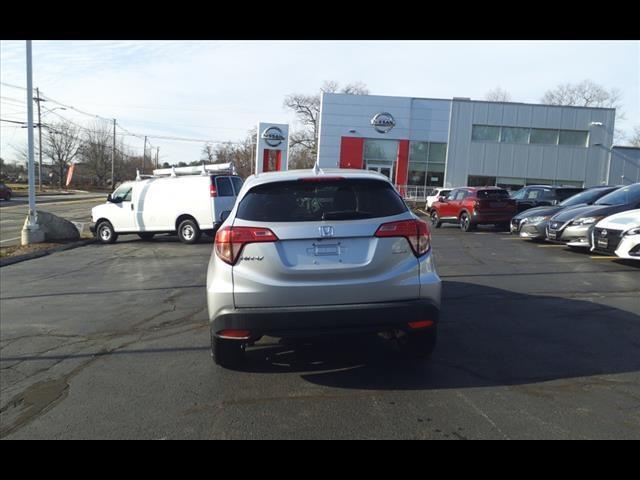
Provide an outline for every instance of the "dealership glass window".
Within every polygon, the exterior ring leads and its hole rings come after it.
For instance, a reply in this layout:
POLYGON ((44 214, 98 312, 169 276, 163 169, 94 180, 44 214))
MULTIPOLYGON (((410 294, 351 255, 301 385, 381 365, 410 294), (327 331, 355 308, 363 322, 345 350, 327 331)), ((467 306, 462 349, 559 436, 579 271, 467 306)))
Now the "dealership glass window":
POLYGON ((511 127, 502 127, 500 139, 500 143, 510 143, 527 144, 529 141, 529 128, 511 127))
POLYGON ((552 185, 553 181, 549 179, 543 179, 527 178, 526 181, 526 185, 552 185))
POLYGON ((522 188, 525 184, 525 178, 503 177, 498 177, 496 181, 496 186, 512 191, 518 190, 522 188))
POLYGON ((392 140, 366 139, 364 143, 364 159, 367 165, 370 164, 392 164, 396 161, 398 150, 398 141, 392 140))
POLYGON ((541 144, 558 145, 558 130, 544 129, 540 129, 532 128, 530 135, 530 144, 541 144))
POLYGON ((444 164, 446 161, 446 151, 447 143, 429 143, 429 149, 428 160, 430 164, 433 163, 444 164))
POLYGON ((471 187, 486 186, 494 186, 496 183, 496 177, 488 176, 479 176, 469 175, 467 185, 471 187))
POLYGON ((428 166, 426 178, 426 186, 443 186, 445 165, 443 164, 435 164, 429 163, 428 166))
POLYGON ((563 145, 580 146, 584 147, 587 146, 588 131, 560 130, 559 133, 559 145, 563 145))
POLYGON ((553 180, 553 185, 570 186, 583 188, 584 186, 584 182, 580 181, 564 180, 555 180, 554 182, 553 180))
POLYGON ((429 143, 427 142, 410 142, 409 162, 428 162, 429 143))
POLYGON ((409 162, 407 184, 412 185, 417 185, 424 186, 426 179, 426 170, 427 164, 420 162, 409 162))
POLYGON ((498 126, 477 125, 473 125, 472 130, 472 141, 485 141, 498 142, 499 138, 500 131, 500 127, 498 126))

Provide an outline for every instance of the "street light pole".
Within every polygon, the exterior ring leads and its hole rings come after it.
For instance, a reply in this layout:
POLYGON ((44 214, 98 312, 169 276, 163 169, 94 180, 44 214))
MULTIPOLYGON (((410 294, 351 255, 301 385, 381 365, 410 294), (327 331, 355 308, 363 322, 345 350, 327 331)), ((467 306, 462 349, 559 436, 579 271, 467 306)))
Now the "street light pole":
POLYGON ((113 190, 114 186, 114 171, 116 152, 116 119, 113 119, 113 147, 112 156, 111 177, 111 187, 113 190))
POLYGON ((21 241, 22 245, 41 242, 44 240, 44 232, 40 230, 37 221, 37 215, 35 197, 35 168, 34 164, 33 107, 32 68, 32 41, 27 39, 26 44, 27 89, 28 123, 28 184, 29 206, 28 215, 21 233, 21 241))

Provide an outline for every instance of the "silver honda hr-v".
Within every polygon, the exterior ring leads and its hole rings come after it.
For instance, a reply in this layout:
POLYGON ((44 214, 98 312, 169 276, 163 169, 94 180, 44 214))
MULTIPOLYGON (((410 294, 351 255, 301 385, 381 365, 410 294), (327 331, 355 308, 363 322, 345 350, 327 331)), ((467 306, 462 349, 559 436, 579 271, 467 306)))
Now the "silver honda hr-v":
POLYGON ((251 176, 245 181, 233 209, 217 232, 207 274, 207 300, 210 323, 212 356, 218 365, 233 366, 241 360, 246 346, 266 335, 274 337, 309 337, 344 333, 377 332, 394 341, 401 351, 416 357, 427 357, 435 347, 441 295, 441 281, 436 271, 428 226, 410 211, 387 177, 375 172, 343 169, 322 170, 312 169, 265 173, 251 176))

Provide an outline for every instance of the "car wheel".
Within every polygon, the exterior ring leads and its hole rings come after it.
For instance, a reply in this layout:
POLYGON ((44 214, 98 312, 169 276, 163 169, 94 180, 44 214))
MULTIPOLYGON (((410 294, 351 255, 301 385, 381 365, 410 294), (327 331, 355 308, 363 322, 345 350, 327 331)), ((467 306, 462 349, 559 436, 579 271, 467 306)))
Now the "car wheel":
POLYGON ((155 233, 143 232, 145 233, 138 233, 138 236, 143 240, 148 241, 154 238, 155 233))
POLYGON ((439 218, 437 211, 433 210, 435 211, 432 211, 430 217, 431 221, 431 225, 435 228, 440 228, 442 224, 442 223, 439 218))
POLYGON ((201 232, 197 224, 193 219, 187 219, 182 221, 178 227, 178 235, 181 242, 188 244, 193 244, 197 242, 200 238, 201 232))
POLYGON ((240 340, 232 340, 217 338, 211 330, 211 354, 215 364, 226 367, 234 367, 240 364, 244 357, 245 343, 240 340))
POLYGON ((97 237, 100 242, 104 244, 113 244, 117 239, 119 235, 115 232, 111 223, 107 221, 102 221, 97 225, 96 230, 97 237))
POLYGON ((435 348, 437 340, 437 330, 435 326, 425 330, 408 332, 404 332, 396 336, 396 345, 401 354, 410 358, 426 358, 431 355, 435 348))
POLYGON ((469 216, 466 212, 463 212, 460 217, 460 227, 462 231, 467 232, 471 231, 475 229, 475 225, 471 222, 471 220, 469 216))

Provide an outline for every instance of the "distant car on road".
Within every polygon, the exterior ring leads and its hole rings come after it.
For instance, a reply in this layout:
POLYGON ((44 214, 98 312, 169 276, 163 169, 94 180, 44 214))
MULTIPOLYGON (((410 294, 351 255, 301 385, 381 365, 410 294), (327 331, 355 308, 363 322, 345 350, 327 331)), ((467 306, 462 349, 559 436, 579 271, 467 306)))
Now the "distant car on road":
POLYGON ((459 224, 460 228, 465 232, 474 230, 477 225, 486 224, 498 225, 505 229, 509 229, 509 222, 516 213, 516 201, 509 198, 509 191, 496 187, 464 187, 453 189, 447 197, 435 202, 432 207, 430 216, 432 226, 439 229, 443 222, 459 224))
POLYGON ((426 196, 426 209, 428 213, 432 206, 441 196, 446 197, 451 191, 451 189, 439 188, 435 188, 426 196))
POLYGON ((583 191, 583 188, 577 187, 554 186, 544 185, 529 185, 511 194, 511 198, 515 200, 517 205, 518 213, 522 212, 528 209, 543 206, 553 206, 574 195, 583 191))
POLYGON ((591 235, 591 250, 597 253, 610 254, 614 254, 622 258, 640 260, 640 209, 636 209, 623 212, 606 217, 597 223, 594 228, 591 235))
POLYGON ((207 273, 207 299, 210 324, 212 357, 217 364, 232 366, 241 360, 246 346, 265 335, 282 338, 374 332, 383 334, 409 356, 426 357, 434 350, 440 305, 441 285, 433 259, 428 225, 411 212, 387 177, 376 172, 342 169, 327 169, 319 173, 314 170, 291 170, 250 176, 245 182, 234 208, 217 233, 207 273))
POLYGON ((520 213, 513 217, 510 228, 512 234, 516 234, 523 238, 538 240, 544 239, 546 235, 546 229, 550 218, 559 212, 567 209, 582 206, 590 205, 606 194, 610 193, 621 187, 601 186, 589 188, 564 200, 557 205, 551 206, 532 208, 520 213))
POLYGON ((4 183, 0 182, 0 199, 3 199, 9 201, 11 198, 12 193, 12 189, 4 184, 4 183))
POLYGON ((123 183, 107 198, 107 202, 92 209, 92 229, 101 243, 114 243, 120 234, 137 233, 142 239, 148 240, 158 233, 177 233, 180 240, 188 244, 197 242, 203 231, 213 234, 219 225, 223 222, 222 213, 232 209, 243 182, 239 176, 216 174, 207 170, 203 173, 201 167, 180 167, 182 168, 156 170, 158 174, 152 177, 123 183))
POLYGON ((596 223, 608 216, 621 212, 640 208, 640 182, 631 185, 622 187, 602 197, 592 205, 564 210, 558 213, 551 218, 547 227, 546 239, 551 241, 565 243, 570 247, 577 248, 590 248, 591 232, 596 223))

